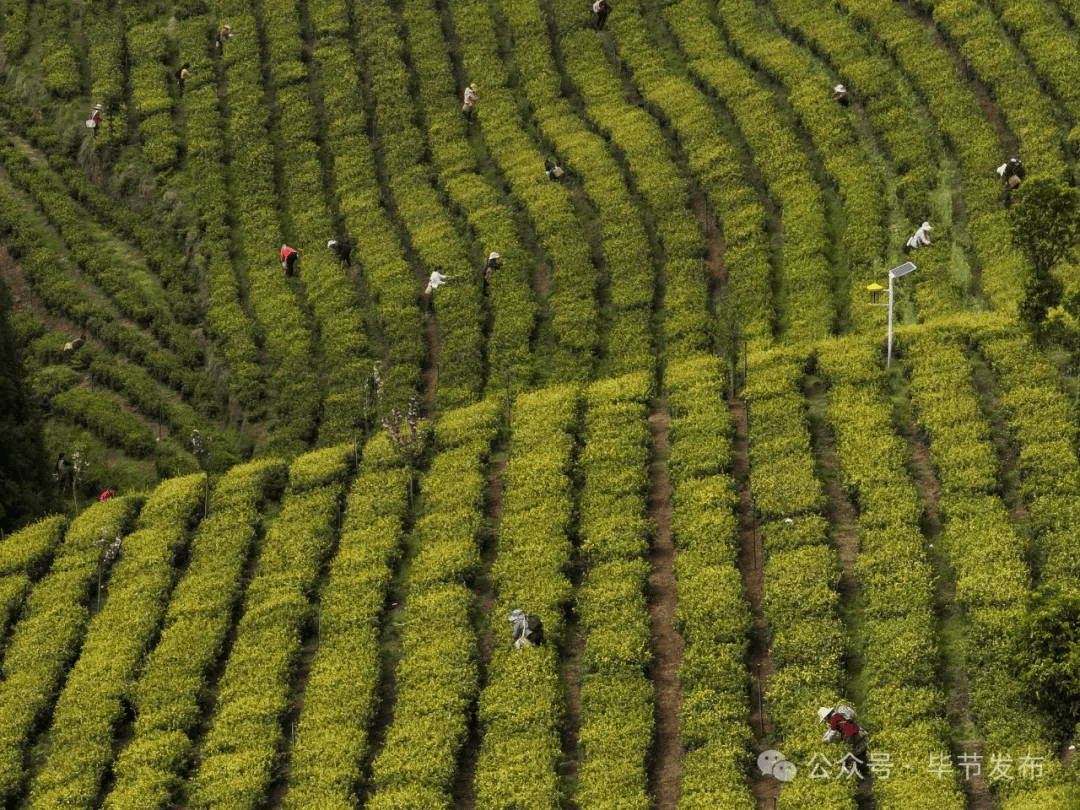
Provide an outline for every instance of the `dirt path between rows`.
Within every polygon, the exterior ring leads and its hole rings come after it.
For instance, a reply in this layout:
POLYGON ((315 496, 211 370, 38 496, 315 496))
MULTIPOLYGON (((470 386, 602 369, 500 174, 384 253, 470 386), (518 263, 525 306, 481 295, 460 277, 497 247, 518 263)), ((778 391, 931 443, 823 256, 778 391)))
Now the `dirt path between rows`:
MULTIPOLYGON (((942 628, 941 658, 947 692, 946 719, 953 728, 975 729, 969 706, 968 680, 962 645, 950 643, 948 639, 959 634, 955 626, 963 621, 959 608, 955 604, 955 585, 942 556, 934 547, 943 527, 938 510, 942 490, 934 471, 931 455, 925 440, 916 427, 912 416, 909 412, 901 422, 900 434, 908 441, 910 458, 909 470, 926 510, 923 522, 923 531, 930 545, 930 556, 938 573, 936 595, 939 620, 942 628)), ((968 810, 996 810, 997 804, 994 797, 988 790, 982 772, 960 780, 968 810)), ((982 758, 985 754, 983 740, 976 738, 952 743, 954 756, 974 754, 982 758)))
MULTIPOLYGON (((821 381, 816 379, 808 385, 805 391, 808 403, 813 447, 817 469, 826 497, 826 514, 829 524, 829 535, 840 557, 841 575, 838 587, 842 604, 855 611, 858 600, 858 582, 853 570, 859 551, 859 543, 857 529, 858 511, 842 485, 841 469, 836 446, 836 438, 827 417, 828 396, 821 381)), ((875 810, 875 801, 872 794, 872 778, 868 777, 859 781, 855 796, 858 810, 875 810)), ((849 690, 861 667, 861 656, 857 649, 852 650, 847 673, 849 690)), ((851 628, 850 622, 846 630, 850 638, 851 628)))
MULTIPOLYGON (((762 608, 764 589, 763 552, 760 546, 750 489, 747 422, 745 403, 739 400, 729 400, 728 408, 736 423, 736 433, 732 449, 733 473, 739 488, 738 514, 740 541, 738 565, 751 611, 752 619, 747 657, 747 666, 752 680, 750 724, 755 736, 759 751, 769 748, 774 729, 771 717, 764 710, 764 695, 772 670, 771 654, 768 644, 768 631, 762 608)), ((751 767, 750 788, 760 810, 772 810, 780 795, 781 783, 777 779, 763 775, 757 767, 751 767)))
MULTIPOLYGON (((506 448, 502 447, 493 454, 487 482, 487 512, 490 522, 490 536, 485 539, 485 546, 482 550, 483 567, 474 584, 478 617, 478 695, 486 685, 486 668, 491 658, 494 641, 492 622, 496 618, 493 613, 496 599, 490 573, 497 557, 497 540, 501 523, 504 487, 501 477, 507 462, 506 448)), ((458 771, 452 793, 454 807, 460 810, 473 810, 476 798, 474 784, 477 762, 483 737, 475 714, 471 719, 469 733, 460 755, 458 771)))
POLYGON ((653 446, 652 461, 650 467, 649 518, 657 525, 656 538, 650 555, 649 604, 654 660, 652 671, 655 689, 656 710, 656 746, 649 773, 650 791, 655 797, 655 810, 675 810, 680 797, 682 749, 679 716, 682 695, 677 673, 685 651, 685 642, 674 627, 677 598, 674 564, 675 550, 671 534, 673 489, 667 475, 669 413, 665 407, 653 412, 649 419, 653 446))

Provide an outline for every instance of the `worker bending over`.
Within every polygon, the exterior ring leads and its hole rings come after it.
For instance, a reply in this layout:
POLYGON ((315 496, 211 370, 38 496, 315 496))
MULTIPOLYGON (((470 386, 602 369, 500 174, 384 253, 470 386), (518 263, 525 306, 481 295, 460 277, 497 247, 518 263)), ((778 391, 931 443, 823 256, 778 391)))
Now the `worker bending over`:
POLYGON ((511 612, 509 619, 513 629, 513 643, 515 649, 529 648, 536 647, 544 642, 544 633, 542 623, 539 617, 534 615, 527 615, 519 607, 511 612))
POLYGON ((295 273, 295 264, 298 257, 297 251, 288 245, 282 244, 280 253, 282 265, 286 277, 292 277, 295 273))
POLYGON ((844 705, 835 707, 821 707, 818 711, 819 720, 829 726, 823 738, 823 742, 832 742, 838 740, 848 743, 852 746, 852 753, 861 760, 865 757, 867 746, 867 734, 855 723, 856 713, 852 707, 844 705))
POLYGON ((932 229, 929 223, 924 221, 911 238, 907 242, 905 248, 905 252, 927 246, 933 246, 929 238, 928 233, 932 229))

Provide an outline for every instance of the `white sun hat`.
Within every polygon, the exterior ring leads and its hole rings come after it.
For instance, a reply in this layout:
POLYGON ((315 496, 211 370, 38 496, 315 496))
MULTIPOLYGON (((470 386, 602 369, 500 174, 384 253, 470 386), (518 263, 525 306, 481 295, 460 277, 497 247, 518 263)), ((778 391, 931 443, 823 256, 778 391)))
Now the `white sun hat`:
POLYGON ((327 243, 327 248, 331 248, 338 243, 336 240, 330 239, 327 243))
POLYGON ((827 718, 832 711, 831 707, 820 707, 817 713, 819 718, 820 722, 825 722, 827 718))

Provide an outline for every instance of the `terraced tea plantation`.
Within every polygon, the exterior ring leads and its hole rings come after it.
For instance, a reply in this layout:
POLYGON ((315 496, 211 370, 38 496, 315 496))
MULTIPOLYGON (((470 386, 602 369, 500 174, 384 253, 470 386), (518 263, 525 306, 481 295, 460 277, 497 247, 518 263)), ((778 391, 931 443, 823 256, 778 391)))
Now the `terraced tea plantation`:
POLYGON ((1080 191, 1080 0, 611 0, 606 23, 582 0, 0 0, 0 302, 0 338, 26 390, 28 438, 0 451, 66 460, 42 480, 0 544, 0 805, 11 810, 442 810, 1078 810, 1080 788, 1074 745, 1080 720, 1080 191), (870 746, 860 760, 845 742, 824 742, 819 706, 854 705, 870 746), (516 607, 543 620, 544 643, 515 650, 509 614, 516 607), (906 247, 923 222, 930 238, 906 247))

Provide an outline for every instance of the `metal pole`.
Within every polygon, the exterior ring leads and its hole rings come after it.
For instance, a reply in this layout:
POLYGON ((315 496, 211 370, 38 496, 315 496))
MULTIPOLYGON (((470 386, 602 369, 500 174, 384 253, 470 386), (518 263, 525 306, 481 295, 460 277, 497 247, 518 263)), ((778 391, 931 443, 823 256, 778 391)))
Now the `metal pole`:
POLYGON ((887 368, 891 368, 891 360, 893 337, 893 314, 894 292, 894 278, 890 270, 889 277, 889 292, 888 315, 888 332, 887 355, 887 368))

